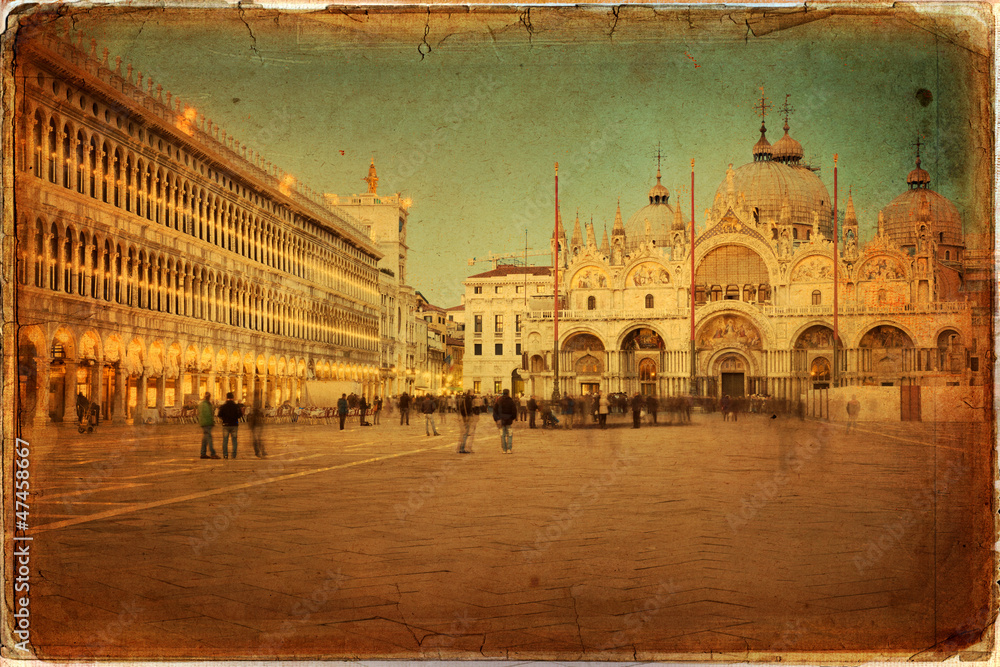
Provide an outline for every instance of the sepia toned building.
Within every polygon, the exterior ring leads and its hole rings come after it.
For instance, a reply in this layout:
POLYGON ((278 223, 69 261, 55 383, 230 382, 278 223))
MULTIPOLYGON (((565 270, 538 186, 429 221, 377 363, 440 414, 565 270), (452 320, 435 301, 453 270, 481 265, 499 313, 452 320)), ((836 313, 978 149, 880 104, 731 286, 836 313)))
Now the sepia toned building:
POLYGON ((347 212, 382 255, 378 263, 379 275, 380 322, 379 331, 379 394, 385 396, 397 396, 405 391, 412 393, 417 377, 428 371, 418 366, 418 360, 427 358, 426 351, 417 348, 427 343, 417 330, 416 323, 418 297, 413 287, 407 284, 408 247, 407 243, 408 215, 412 202, 400 194, 379 194, 377 170, 373 158, 367 176, 363 179, 368 185, 367 192, 345 196, 327 193, 324 198, 330 206, 347 212))
POLYGON ((370 393, 380 381, 380 334, 384 336, 379 265, 383 253, 349 212, 326 202, 149 78, 103 53, 81 34, 56 34, 46 29, 22 28, 16 65, 15 154, 17 363, 21 420, 37 423, 74 420, 77 395, 100 404, 103 417, 117 422, 154 417, 207 391, 218 397, 231 390, 242 400, 270 407, 307 403, 310 381, 337 382, 370 393))
POLYGON ((551 267, 526 266, 514 264, 499 264, 493 269, 470 276, 463 283, 465 288, 464 303, 464 348, 462 373, 464 389, 487 394, 500 393, 504 387, 518 393, 524 391, 522 364, 529 304, 534 300, 547 295, 547 304, 551 309, 553 286, 551 267))
MULTIPOLYGON (((900 194, 882 208, 873 239, 861 241, 852 195, 847 195, 834 246, 832 197, 813 169, 804 163, 802 145, 790 136, 786 117, 784 137, 770 145, 763 127, 745 165, 727 169, 692 247, 691 220, 671 200, 658 172, 646 205, 625 220, 619 205, 611 231, 598 243, 593 224, 574 223, 571 233, 560 226, 559 244, 559 391, 576 395, 596 391, 672 395, 742 396, 757 394, 798 401, 813 389, 831 387, 894 387, 905 419, 907 400, 915 401, 911 412, 919 418, 920 386, 972 388, 987 383, 990 324, 988 248, 969 248, 956 206, 931 188, 930 175, 919 165, 899 178, 900 194), (692 319, 690 296, 693 281, 695 309, 692 319)), ((529 291, 527 301, 513 291, 519 280, 510 266, 466 279, 466 318, 476 330, 467 336, 466 379, 485 378, 484 391, 519 387, 515 374, 524 371, 528 393, 551 396, 555 377, 552 286, 542 296, 529 291), (499 337, 490 317, 523 317, 516 340, 523 344, 524 359, 505 353, 488 356, 499 337)), ((528 267, 540 275, 550 276, 551 267, 528 267)))

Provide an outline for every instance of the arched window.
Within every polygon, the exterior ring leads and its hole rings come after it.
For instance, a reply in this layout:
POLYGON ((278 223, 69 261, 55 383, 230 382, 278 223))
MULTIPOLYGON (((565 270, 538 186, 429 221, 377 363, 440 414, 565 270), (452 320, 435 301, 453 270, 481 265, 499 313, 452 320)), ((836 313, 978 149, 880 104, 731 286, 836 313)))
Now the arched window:
POLYGON ((811 301, 812 305, 821 305, 822 301, 822 294, 819 290, 815 290, 812 292, 811 301))
POLYGON ((654 296, 648 293, 645 297, 645 308, 650 309, 654 308, 654 296))
POLYGON ((944 234, 945 233, 941 232, 939 234, 939 243, 944 243, 944 234))
POLYGON ((596 308, 596 297, 592 296, 589 296, 587 300, 587 309, 590 310, 595 310, 596 308))
POLYGON ((886 289, 879 289, 877 293, 877 300, 879 304, 885 303, 886 299, 886 289))
POLYGON ((798 239, 798 230, 797 228, 793 228, 792 233, 793 231, 793 239, 798 239))
POLYGON ((945 250, 945 258, 946 260, 950 260, 950 251, 945 250))

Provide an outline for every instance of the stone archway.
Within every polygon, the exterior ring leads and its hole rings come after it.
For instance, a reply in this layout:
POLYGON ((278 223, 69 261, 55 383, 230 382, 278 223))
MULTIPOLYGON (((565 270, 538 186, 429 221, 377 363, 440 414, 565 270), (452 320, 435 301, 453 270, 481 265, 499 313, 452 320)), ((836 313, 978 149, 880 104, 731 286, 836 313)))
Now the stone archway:
POLYGON ((752 375, 752 367, 749 359, 739 351, 730 349, 721 351, 711 363, 711 376, 717 389, 714 393, 719 398, 726 396, 733 398, 742 398, 748 394, 748 380, 752 375))

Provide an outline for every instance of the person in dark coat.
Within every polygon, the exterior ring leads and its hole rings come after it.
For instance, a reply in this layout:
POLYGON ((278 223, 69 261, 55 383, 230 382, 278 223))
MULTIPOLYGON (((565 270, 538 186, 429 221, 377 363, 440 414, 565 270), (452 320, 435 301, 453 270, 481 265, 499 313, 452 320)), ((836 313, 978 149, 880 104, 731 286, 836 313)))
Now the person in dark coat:
POLYGON ((237 459, 237 434, 240 420, 242 416, 242 412, 234 400, 234 394, 230 391, 226 396, 227 400, 219 409, 217 414, 223 425, 223 458, 228 460, 228 443, 231 436, 232 439, 232 458, 237 459))
POLYGON ((633 420, 633 429, 637 429, 640 428, 641 414, 645 402, 641 394, 637 392, 631 400, 631 405, 633 420))
POLYGON ((411 398, 408 393, 404 391, 399 397, 398 405, 400 414, 400 425, 404 425, 404 418, 406 425, 409 425, 409 413, 411 398))
POLYGON ((421 411, 425 417, 425 431, 427 436, 431 436, 432 429, 434 437, 441 435, 437 430, 434 416, 437 409, 437 403, 432 395, 426 394, 421 404, 421 411))
POLYGON ((527 408, 529 416, 529 429, 536 429, 536 413, 538 409, 538 404, 535 398, 535 396, 531 396, 527 403, 527 408))
POLYGON ((659 407, 659 402, 655 395, 651 395, 646 398, 646 410, 651 419, 652 424, 657 424, 657 414, 659 407))
POLYGON ((514 401, 511 397, 508 389, 504 389, 502 395, 497 402, 493 414, 494 419, 497 425, 501 430, 501 442, 503 454, 512 453, 513 431, 513 424, 517 417, 517 407, 514 401))
POLYGON ((345 424, 349 409, 349 407, 346 393, 337 401, 337 411, 339 419, 340 430, 344 430, 345 424))

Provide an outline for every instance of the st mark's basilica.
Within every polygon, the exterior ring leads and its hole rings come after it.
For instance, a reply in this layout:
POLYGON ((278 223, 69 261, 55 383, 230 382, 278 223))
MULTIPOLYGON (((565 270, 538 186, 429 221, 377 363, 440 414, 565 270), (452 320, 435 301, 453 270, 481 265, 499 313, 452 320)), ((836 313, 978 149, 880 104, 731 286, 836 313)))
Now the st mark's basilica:
MULTIPOLYGON (((661 182, 659 167, 646 205, 625 220, 619 203, 609 238, 606 229, 599 243, 592 223, 582 226, 577 217, 568 233, 563 225, 551 246, 559 245, 559 392, 577 395, 595 391, 674 395, 740 396, 755 394, 797 400, 812 389, 839 386, 967 386, 984 384, 989 350, 989 297, 990 253, 968 245, 957 206, 932 189, 931 175, 922 167, 917 144, 913 171, 899 174, 899 194, 879 210, 874 238, 862 243, 852 195, 843 191, 835 257, 833 198, 816 171, 805 162, 803 146, 791 134, 786 113, 783 136, 771 144, 762 123, 758 142, 747 141, 745 165, 727 168, 691 246, 691 216, 661 182), (694 254, 694 365, 691 360, 692 321, 690 303, 692 250, 694 254), (840 344, 834 368, 834 309, 840 344), (835 306, 834 275, 839 280, 835 306)), ((555 375, 551 289, 547 297, 532 297, 521 334, 525 343, 519 376, 527 393, 550 396, 555 375)), ((508 280, 519 281, 516 267, 507 267, 508 280)))

